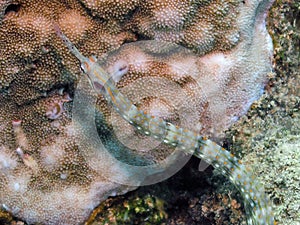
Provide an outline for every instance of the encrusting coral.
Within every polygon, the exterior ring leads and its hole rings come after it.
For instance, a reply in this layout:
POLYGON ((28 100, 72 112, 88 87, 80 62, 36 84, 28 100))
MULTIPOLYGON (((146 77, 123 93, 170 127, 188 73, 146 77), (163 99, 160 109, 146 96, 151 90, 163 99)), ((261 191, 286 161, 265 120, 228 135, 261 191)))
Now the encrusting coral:
MULTIPOLYGON (((106 168, 100 173, 94 169, 92 163, 106 165, 105 160, 93 162, 94 143, 83 146, 84 141, 78 134, 88 125, 81 121, 74 120, 74 109, 78 108, 72 100, 76 94, 82 76, 78 63, 54 32, 53 25, 57 24, 84 55, 95 55, 103 60, 108 71, 114 74, 113 78, 119 88, 141 108, 155 115, 176 123, 183 123, 189 128, 217 139, 221 137, 223 131, 245 112, 253 101, 260 96, 268 74, 271 70, 271 41, 265 29, 265 17, 271 1, 155 1, 89 1, 7 0, 0 3, 0 172, 0 202, 3 208, 30 223, 59 224, 77 224, 85 220, 94 207, 110 195, 122 194, 134 188, 114 182, 109 178, 126 174, 117 165, 106 168), (133 42, 145 39, 151 39, 171 41, 191 49, 194 53, 182 50, 166 51, 161 45, 149 51, 138 44, 128 44, 107 58, 107 53, 120 47, 126 42, 133 42), (162 81, 166 82, 157 93, 153 93, 155 85, 162 81), (153 81, 152 92, 150 86, 145 87, 141 81, 153 81), (130 64, 129 70, 119 70, 124 62, 130 64), (178 104, 184 106, 182 110, 177 109, 178 104)), ((169 148, 150 142, 128 126, 122 125, 118 133, 113 129, 117 120, 103 98, 99 96, 97 102, 100 112, 96 113, 97 130, 106 148, 110 149, 116 157, 128 162, 144 163, 165 156, 169 153, 169 148), (133 140, 140 141, 141 145, 137 145, 123 142, 119 134, 133 140), (136 146, 136 151, 131 151, 130 146, 136 146)), ((87 106, 86 110, 95 110, 87 106)))

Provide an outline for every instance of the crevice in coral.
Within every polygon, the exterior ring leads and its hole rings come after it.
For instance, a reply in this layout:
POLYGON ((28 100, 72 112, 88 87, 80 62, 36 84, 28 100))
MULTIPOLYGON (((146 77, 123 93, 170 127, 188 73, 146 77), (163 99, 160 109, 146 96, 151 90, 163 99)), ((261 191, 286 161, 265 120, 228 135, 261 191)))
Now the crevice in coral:
POLYGON ((10 4, 10 6, 9 4, 5 10, 4 15, 8 15, 10 13, 15 13, 19 12, 19 11, 21 7, 21 5, 19 4, 10 4))

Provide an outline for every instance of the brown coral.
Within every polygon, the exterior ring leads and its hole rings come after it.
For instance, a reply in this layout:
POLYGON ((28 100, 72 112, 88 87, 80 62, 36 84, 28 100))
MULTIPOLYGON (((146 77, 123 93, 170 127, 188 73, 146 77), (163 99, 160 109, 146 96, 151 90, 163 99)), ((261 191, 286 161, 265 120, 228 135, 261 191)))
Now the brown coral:
POLYGON ((140 0, 120 0, 116 1, 106 0, 82 0, 81 2, 90 10, 92 11, 93 15, 96 15, 102 18, 109 19, 117 19, 121 20, 138 6, 140 2, 140 0))
POLYGON ((145 36, 147 38, 153 38, 160 40, 171 41, 185 46, 192 49, 199 54, 204 54, 213 50, 224 50, 229 49, 235 46, 239 39, 239 31, 236 23, 239 12, 239 1, 198 1, 200 2, 186 0, 186 1, 158 1, 145 1, 141 6, 140 12, 136 13, 130 25, 131 29, 141 35, 145 36))
MULTIPOLYGON (((270 68, 270 41, 263 25, 269 1, 265 0, 261 5, 256 0, 246 4, 238 1, 113 1, 84 1, 68 0, 64 1, 32 0, 7 0, 0 3, 1 24, 0 29, 0 185, 0 202, 5 209, 31 223, 39 222, 47 224, 76 224, 82 222, 99 202, 108 196, 125 192, 132 188, 111 181, 113 176, 129 178, 127 172, 117 166, 111 166, 107 160, 97 158, 96 142, 91 141, 86 127, 90 125, 89 120, 75 117, 77 86, 81 84, 82 77, 77 60, 72 56, 53 30, 53 24, 57 24, 85 56, 94 55, 104 59, 104 66, 111 73, 115 73, 113 78, 120 89, 141 108, 170 121, 201 132, 219 137, 224 129, 245 112, 253 100, 259 96, 270 68), (190 48, 196 55, 182 48, 169 48, 156 42, 149 45, 139 42, 127 45, 105 59, 106 53, 117 49, 126 42, 131 42, 150 38, 171 41, 190 48), (125 63, 129 63, 130 67, 126 74, 118 69, 125 63), (73 102, 66 101, 66 94, 75 98, 73 102), (12 122, 21 121, 20 125, 12 122)), ((170 153, 170 149, 158 143, 155 151, 150 151, 157 144, 140 135, 129 126, 115 124, 118 120, 104 100, 99 96, 97 102, 99 110, 96 119, 98 132, 104 145, 116 158, 135 164, 159 161, 170 153), (113 130, 118 126, 119 130, 113 130)), ((83 113, 95 111, 86 99, 79 99, 84 106, 78 110, 83 113)), ((90 89, 80 94, 92 95, 90 89)))

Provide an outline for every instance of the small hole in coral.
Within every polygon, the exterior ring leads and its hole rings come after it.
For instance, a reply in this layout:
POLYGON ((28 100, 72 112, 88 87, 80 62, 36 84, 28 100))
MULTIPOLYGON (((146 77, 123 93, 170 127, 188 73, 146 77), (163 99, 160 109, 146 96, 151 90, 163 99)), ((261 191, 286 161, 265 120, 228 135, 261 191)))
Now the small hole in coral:
POLYGON ((21 6, 20 4, 10 4, 6 9, 4 14, 6 15, 10 13, 15 13, 19 11, 21 6))

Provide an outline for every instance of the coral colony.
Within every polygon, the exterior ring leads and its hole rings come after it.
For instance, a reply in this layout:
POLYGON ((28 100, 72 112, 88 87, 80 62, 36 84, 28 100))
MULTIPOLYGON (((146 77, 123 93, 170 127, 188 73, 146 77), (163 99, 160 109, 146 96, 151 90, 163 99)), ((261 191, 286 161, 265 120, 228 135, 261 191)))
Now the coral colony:
POLYGON ((260 96, 271 69, 272 44, 265 27, 265 18, 272 1, 265 0, 237 1, 145 1, 55 1, 40 0, 14 1, 7 0, 0 3, 0 69, 0 202, 3 208, 30 223, 59 224, 77 224, 83 222, 97 205, 109 196, 125 193, 135 188, 128 183, 119 182, 119 177, 128 177, 129 172, 99 155, 93 140, 87 142, 84 135, 89 123, 76 116, 76 112, 96 114, 96 129, 103 144, 119 159, 141 165, 151 162, 159 162, 177 147, 203 158, 225 173, 243 194, 249 224, 273 224, 271 207, 262 187, 253 177, 249 177, 250 169, 244 166, 230 153, 203 137, 208 136, 216 140, 222 138, 222 132, 247 111, 252 102, 260 96), (77 58, 72 54, 75 49, 66 36, 78 47, 83 70, 88 74, 93 86, 82 91, 81 95, 92 96, 95 89, 99 94, 93 106, 78 100, 79 86, 87 75, 81 72, 77 58), (64 32, 60 36, 73 48, 71 52, 56 34, 55 26, 64 32), (159 45, 160 41, 172 42, 191 50, 187 51, 173 45, 166 47, 159 45), (105 59, 101 66, 95 62, 95 58, 86 58, 81 55, 92 55, 105 59), (148 46, 139 44, 143 40, 155 40, 148 46), (115 109, 120 111, 125 120, 113 114, 115 109), (146 122, 155 124, 151 130, 146 130, 146 122), (149 136, 144 137, 136 131, 138 127, 149 136), (113 104, 114 109, 104 100, 103 95, 113 104), (156 135, 158 140, 150 139, 156 135), (161 140, 167 142, 156 144, 161 140))

